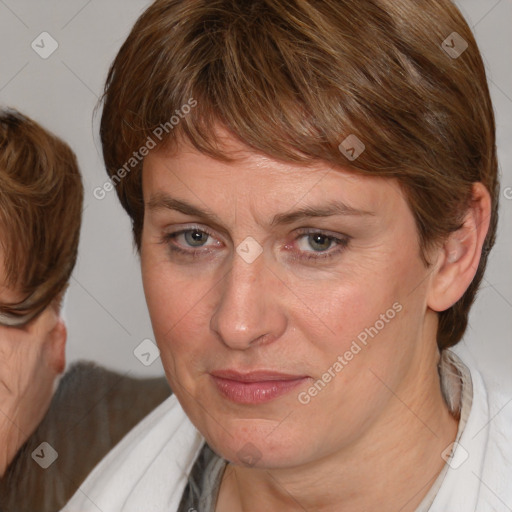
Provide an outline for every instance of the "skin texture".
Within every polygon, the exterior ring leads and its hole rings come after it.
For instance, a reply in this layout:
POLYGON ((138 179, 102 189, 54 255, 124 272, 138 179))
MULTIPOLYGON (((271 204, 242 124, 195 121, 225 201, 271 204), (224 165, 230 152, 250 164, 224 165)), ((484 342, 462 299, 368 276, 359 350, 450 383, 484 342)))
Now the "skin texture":
POLYGON ((490 198, 484 186, 475 185, 475 199, 463 228, 429 254, 433 266, 427 269, 421 262, 415 222, 397 182, 373 177, 362 177, 321 163, 308 167, 276 161, 253 152, 224 132, 225 148, 239 159, 234 165, 216 161, 183 143, 175 151, 153 150, 145 159, 143 173, 145 212, 141 251, 143 284, 156 338, 169 382, 187 414, 215 451, 230 461, 223 477, 216 510, 413 511, 445 464, 440 455, 456 436, 458 420, 451 416, 441 394, 437 366, 439 355, 436 343, 437 312, 449 307, 460 298, 474 276, 488 225, 490 198), (226 400, 217 390, 209 373, 221 369, 235 369, 241 372, 263 369, 310 377, 304 386, 264 404, 239 405, 226 400), (360 333, 372 326, 397 302, 402 309, 379 331, 307 405, 297 399, 345 353, 360 333), (335 199, 372 214, 300 219, 288 225, 271 226, 272 216, 307 206, 323 206, 335 199), (157 205, 164 194, 216 214, 217 223, 157 205), (235 250, 250 235, 263 249, 262 255, 248 264, 235 250), (308 227, 310 232, 350 238, 346 248, 323 241, 320 250, 313 237, 300 231, 308 227), (210 232, 194 244, 192 236, 165 237, 171 233, 194 228, 210 232), (249 442, 256 455, 250 466, 242 461, 249 442), (330 259, 305 260, 320 253, 334 254, 330 259), (176 246, 190 252, 186 256, 170 250, 176 246))
MULTIPOLYGON (((23 327, 17 328, 0 326, 0 476, 4 475, 6 469, 20 448, 36 428, 46 413, 52 397, 57 377, 63 372, 65 364, 65 344, 67 335, 66 328, 55 307, 51 305, 43 311, 40 315, 23 327)), ((0 301, 5 303, 19 301, 21 298, 17 292, 1 284, 0 289, 0 301)))

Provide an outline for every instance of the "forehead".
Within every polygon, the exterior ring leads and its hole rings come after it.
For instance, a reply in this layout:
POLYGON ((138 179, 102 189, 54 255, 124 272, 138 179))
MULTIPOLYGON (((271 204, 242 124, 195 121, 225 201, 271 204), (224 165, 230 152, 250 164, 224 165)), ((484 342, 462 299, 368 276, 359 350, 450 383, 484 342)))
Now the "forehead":
POLYGON ((387 212, 405 207, 405 199, 397 182, 392 179, 364 175, 322 162, 308 163, 286 162, 252 150, 229 135, 224 135, 222 139, 223 151, 235 160, 231 162, 220 161, 202 153, 189 144, 183 143, 171 150, 163 148, 152 150, 145 158, 143 168, 143 182, 144 200, 147 205, 157 195, 166 194, 221 209, 236 206, 242 210, 245 204, 261 211, 285 210, 299 203, 319 205, 323 202, 338 200, 355 209, 387 212))

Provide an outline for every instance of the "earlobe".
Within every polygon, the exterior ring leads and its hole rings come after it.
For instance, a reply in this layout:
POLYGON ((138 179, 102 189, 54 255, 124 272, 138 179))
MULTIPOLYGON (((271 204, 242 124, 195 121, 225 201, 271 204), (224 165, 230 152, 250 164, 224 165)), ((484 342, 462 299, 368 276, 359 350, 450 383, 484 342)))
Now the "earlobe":
POLYGON ((474 183, 471 203, 464 219, 463 225, 458 231, 451 233, 442 246, 431 282, 427 301, 427 305, 434 311, 441 312, 453 306, 463 295, 473 280, 479 265, 482 249, 489 226, 491 207, 491 201, 489 193, 482 183, 474 183))

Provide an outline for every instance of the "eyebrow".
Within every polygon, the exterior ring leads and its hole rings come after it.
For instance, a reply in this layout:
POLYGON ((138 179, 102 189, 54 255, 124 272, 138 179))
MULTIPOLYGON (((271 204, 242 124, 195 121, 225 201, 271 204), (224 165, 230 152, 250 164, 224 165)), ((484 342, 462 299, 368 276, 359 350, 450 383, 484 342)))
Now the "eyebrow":
MULTIPOLYGON (((290 212, 276 214, 270 223, 271 227, 290 224, 303 219, 318 217, 328 217, 337 215, 352 216, 374 216, 375 212, 365 210, 357 209, 339 200, 337 201, 331 201, 321 206, 306 206, 290 212)), ((187 215, 199 217, 215 224, 222 225, 221 219, 211 211, 201 209, 191 204, 159 192, 146 203, 146 208, 152 211, 163 209, 175 210, 187 215)))

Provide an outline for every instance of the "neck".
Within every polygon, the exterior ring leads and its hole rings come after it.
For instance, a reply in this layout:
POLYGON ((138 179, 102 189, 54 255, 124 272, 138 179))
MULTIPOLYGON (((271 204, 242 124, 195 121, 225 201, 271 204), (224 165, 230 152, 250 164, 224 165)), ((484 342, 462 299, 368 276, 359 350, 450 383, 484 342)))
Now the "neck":
POLYGON ((223 476, 217 504, 217 510, 249 511, 264 510, 285 512, 301 510, 361 512, 371 510, 411 512, 415 511, 441 471, 445 463, 440 455, 456 437, 459 421, 452 416, 442 396, 439 376, 437 371, 438 353, 436 348, 428 354, 419 354, 416 363, 397 390, 390 391, 395 399, 389 401, 389 406, 357 442, 305 467, 301 467, 269 470, 228 465, 223 476))

